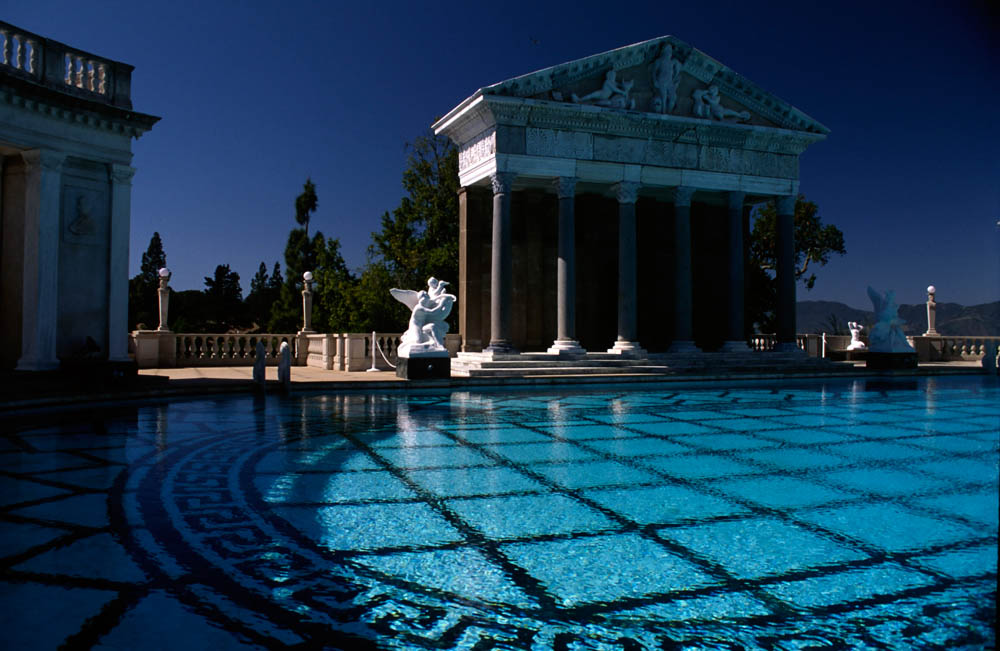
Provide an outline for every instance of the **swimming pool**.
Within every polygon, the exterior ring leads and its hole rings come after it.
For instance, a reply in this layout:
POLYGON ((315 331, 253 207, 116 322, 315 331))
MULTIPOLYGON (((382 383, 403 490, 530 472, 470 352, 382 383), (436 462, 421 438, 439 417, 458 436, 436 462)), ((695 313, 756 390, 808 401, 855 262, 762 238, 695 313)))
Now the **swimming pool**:
POLYGON ((664 385, 594 391, 386 394, 213 399, 121 409, 3 432, 3 628, 22 648, 53 648, 62 643, 99 648, 206 648, 250 647, 624 649, 712 646, 719 648, 895 647, 936 646, 979 648, 995 644, 999 391, 996 380, 967 377, 698 386, 664 385))

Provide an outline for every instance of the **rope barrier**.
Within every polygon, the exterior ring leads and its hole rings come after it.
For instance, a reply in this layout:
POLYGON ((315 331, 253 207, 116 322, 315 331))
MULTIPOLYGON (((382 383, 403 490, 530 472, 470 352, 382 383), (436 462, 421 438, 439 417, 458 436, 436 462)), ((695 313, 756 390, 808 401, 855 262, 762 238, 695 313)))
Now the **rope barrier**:
POLYGON ((376 367, 376 362, 375 351, 378 350, 387 365, 394 369, 397 367, 389 361, 377 340, 375 330, 372 333, 372 344, 371 348, 372 362, 371 368, 367 369, 367 372, 377 372, 381 370, 376 367))

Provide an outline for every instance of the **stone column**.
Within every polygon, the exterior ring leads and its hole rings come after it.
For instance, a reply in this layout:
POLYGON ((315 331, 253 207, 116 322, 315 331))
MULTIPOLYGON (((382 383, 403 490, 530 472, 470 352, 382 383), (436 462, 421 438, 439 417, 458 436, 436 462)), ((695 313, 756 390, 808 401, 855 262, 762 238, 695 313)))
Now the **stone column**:
POLYGON ((621 182, 613 186, 619 205, 618 308, 618 331, 617 340, 608 352, 636 356, 644 355, 645 351, 640 347, 637 338, 637 257, 635 204, 640 183, 632 182, 621 182))
POLYGON ((303 327, 298 334, 302 335, 315 333, 311 326, 313 295, 312 289, 313 279, 313 275, 311 271, 306 271, 303 275, 303 288, 302 292, 303 302, 303 327))
POLYGON ((159 324, 157 328, 157 332, 162 332, 169 333, 168 319, 169 313, 169 300, 170 292, 169 283, 172 274, 168 268, 164 267, 158 270, 158 304, 159 324))
POLYGON ((60 212, 61 170, 65 157, 63 153, 50 150, 35 149, 21 153, 25 166, 25 185, 21 356, 17 364, 17 370, 38 371, 56 369, 59 365, 56 350, 60 212))
POLYGON ((561 177, 554 180, 559 204, 558 223, 557 299, 557 338, 547 352, 563 355, 570 354, 582 354, 586 352, 579 344, 575 337, 576 278, 575 271, 575 190, 577 179, 572 177, 561 177))
POLYGON ((742 192, 729 192, 727 224, 728 234, 728 276, 727 329, 726 340, 722 348, 722 352, 746 352, 750 350, 746 340, 744 325, 744 257, 743 234, 743 206, 746 194, 742 192))
POLYGON ((928 299, 926 303, 927 313, 928 328, 924 335, 925 336, 939 336, 935 327, 936 323, 936 304, 935 297, 936 289, 933 285, 927 286, 928 299))
POLYGON ((491 283, 491 341, 485 351, 493 353, 516 353, 511 340, 512 280, 512 244, 510 202, 511 185, 516 175, 508 172, 498 172, 491 176, 493 191, 493 213, 491 283))
POLYGON ((127 165, 115 163, 110 165, 111 197, 109 282, 108 329, 108 361, 129 361, 128 350, 128 333, 132 324, 128 324, 128 281, 131 184, 135 169, 127 165))
POLYGON ((801 352, 796 343, 796 292, 794 238, 794 211, 796 200, 794 195, 777 197, 776 260, 777 301, 776 311, 777 323, 777 344, 775 350, 779 352, 801 352))
POLYGON ((668 353, 683 353, 700 352, 693 340, 693 310, 692 287, 693 280, 691 256, 691 235, 690 216, 691 200, 695 190, 689 187, 677 187, 674 192, 674 210, 675 216, 674 239, 674 335, 668 353))

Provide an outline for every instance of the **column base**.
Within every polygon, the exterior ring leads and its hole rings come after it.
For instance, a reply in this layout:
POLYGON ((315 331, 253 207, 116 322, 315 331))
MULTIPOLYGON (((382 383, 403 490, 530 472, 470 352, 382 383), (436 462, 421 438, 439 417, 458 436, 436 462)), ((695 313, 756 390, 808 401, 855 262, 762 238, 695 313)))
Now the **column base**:
POLYGON ((587 351, 579 345, 578 341, 570 339, 557 339, 547 351, 548 353, 562 356, 567 355, 585 355, 587 351))
POLYGON ((725 341, 720 350, 720 352, 727 353, 742 353, 749 352, 752 350, 746 341, 725 341))
POLYGON ((482 351, 485 352, 499 354, 515 354, 519 352, 508 340, 494 340, 482 351))
POLYGON ((667 351, 668 354, 678 354, 701 353, 701 349, 691 340, 680 340, 672 342, 667 351))
POLYGON ((611 348, 606 351, 610 354, 617 354, 626 357, 646 357, 648 354, 646 350, 642 348, 640 344, 636 342, 621 340, 617 340, 611 348))
POLYGON ((795 342, 779 342, 775 345, 774 352, 785 353, 798 353, 805 356, 806 352, 800 348, 795 342))

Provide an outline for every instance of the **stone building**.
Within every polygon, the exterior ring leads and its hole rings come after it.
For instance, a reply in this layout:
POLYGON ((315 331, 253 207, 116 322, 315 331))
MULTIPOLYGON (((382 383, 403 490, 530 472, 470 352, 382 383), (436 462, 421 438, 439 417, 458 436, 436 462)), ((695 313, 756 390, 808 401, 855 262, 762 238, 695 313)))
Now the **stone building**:
POLYGON ((481 88, 433 125, 436 133, 449 136, 460 148, 460 233, 459 325, 464 351, 547 351, 564 355, 609 351, 633 358, 656 352, 747 351, 744 309, 745 242, 750 210, 755 203, 778 199, 778 350, 795 349, 795 294, 792 217, 799 184, 798 156, 811 144, 824 139, 829 129, 700 51, 669 35, 577 60, 481 88))
POLYGON ((127 362, 128 264, 132 167, 131 140, 150 130, 159 118, 135 112, 130 99, 131 65, 112 61, 0 22, 0 249, 0 368, 36 371, 57 368, 62 360, 85 358, 127 362))

